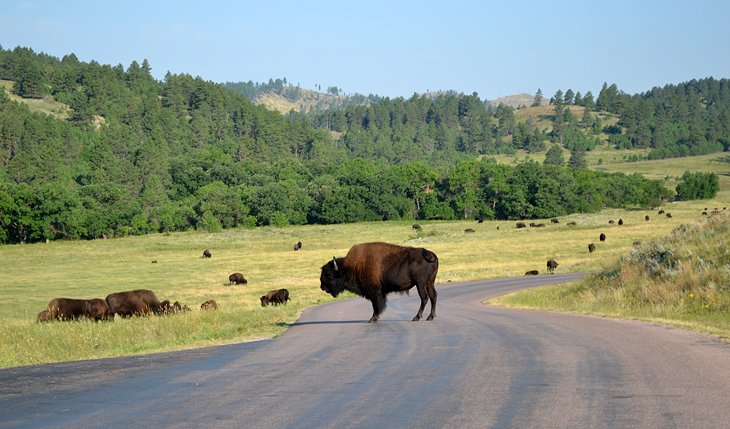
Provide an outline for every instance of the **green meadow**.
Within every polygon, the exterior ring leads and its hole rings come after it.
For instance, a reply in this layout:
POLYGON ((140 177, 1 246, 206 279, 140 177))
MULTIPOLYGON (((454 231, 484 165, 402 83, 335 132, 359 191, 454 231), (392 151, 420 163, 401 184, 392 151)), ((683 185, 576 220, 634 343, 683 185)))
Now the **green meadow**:
MULTIPOLYGON (((522 275, 529 270, 545 271, 545 261, 552 257, 560 264, 557 273, 607 270, 632 251, 635 240, 645 243, 667 236, 678 227, 704 221, 703 208, 722 208, 730 202, 729 164, 715 161, 723 154, 676 160, 629 163, 604 163, 599 167, 610 171, 639 172, 671 181, 686 170, 718 172, 722 190, 714 200, 665 203, 661 208, 673 214, 671 218, 657 214, 658 208, 612 209, 590 214, 579 214, 561 217, 558 225, 547 219, 528 220, 547 225, 543 228, 516 229, 513 221, 456 221, 418 221, 424 229, 417 231, 407 221, 318 226, 267 227, 225 230, 219 233, 190 232, 139 236, 108 240, 70 241, 0 246, 0 367, 167 351, 275 337, 281 334, 305 308, 334 300, 319 289, 320 267, 334 256, 344 256, 351 245, 362 242, 379 241, 428 248, 438 254, 441 264, 436 284, 522 275), (35 323, 35 317, 53 297, 103 298, 110 293, 140 288, 151 289, 162 299, 177 300, 193 309, 188 313, 127 319, 98 323, 88 321, 35 323), (291 300, 286 306, 261 308, 258 298, 268 290, 289 288, 291 300), (201 312, 200 303, 215 298, 221 309, 216 312, 201 312), (249 284, 228 285, 229 273, 242 272, 249 284), (587 251, 589 242, 598 246, 594 254, 587 251), (297 240, 303 243, 301 251, 292 251, 297 240), (202 258, 203 249, 211 250, 212 258, 202 258), (607 235, 605 243, 597 240, 601 231, 607 235), (622 227, 608 222, 623 219, 622 227), (465 228, 475 229, 475 233, 465 234, 465 228)), ((524 307, 542 308, 541 304, 520 305, 524 307)), ((601 309, 600 314, 616 314, 601 309)))

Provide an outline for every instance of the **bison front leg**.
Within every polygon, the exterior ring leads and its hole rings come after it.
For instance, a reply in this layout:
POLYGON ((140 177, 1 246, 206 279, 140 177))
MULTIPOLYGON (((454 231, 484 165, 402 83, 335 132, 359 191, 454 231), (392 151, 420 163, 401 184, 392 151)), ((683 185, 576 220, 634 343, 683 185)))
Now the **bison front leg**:
POLYGON ((368 323, 375 323, 379 320, 379 316, 383 311, 385 309, 386 303, 385 297, 379 294, 378 294, 370 300, 373 308, 373 314, 368 323))

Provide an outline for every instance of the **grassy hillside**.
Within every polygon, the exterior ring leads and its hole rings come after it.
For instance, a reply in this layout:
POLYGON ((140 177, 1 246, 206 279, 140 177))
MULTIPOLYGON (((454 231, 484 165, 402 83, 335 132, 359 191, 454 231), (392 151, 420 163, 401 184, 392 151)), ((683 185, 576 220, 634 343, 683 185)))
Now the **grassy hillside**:
POLYGON ((599 272, 569 286, 547 287, 496 298, 489 302, 493 304, 522 308, 575 312, 623 318, 632 318, 671 324, 730 338, 730 255, 727 249, 727 243, 730 238, 730 213, 726 210, 717 215, 712 215, 695 224, 682 225, 663 238, 643 242, 640 246, 624 251, 620 258, 599 272))
POLYGON ((48 114, 60 119, 65 119, 69 116, 71 109, 66 105, 55 100, 50 96, 48 96, 38 99, 23 98, 13 94, 12 90, 14 83, 13 81, 5 80, 0 80, 0 87, 11 100, 27 105, 31 111, 48 114))
POLYGON ((567 216, 556 225, 543 218, 547 227, 516 230, 513 222, 422 222, 423 230, 420 235, 405 222, 386 222, 325 226, 304 226, 281 228, 234 229, 212 234, 196 232, 151 235, 110 240, 78 241, 58 241, 42 244, 1 246, 0 252, 0 367, 171 350, 265 338, 282 333, 304 308, 333 300, 319 289, 319 269, 333 256, 344 255, 351 244, 379 240, 406 245, 427 247, 438 254, 441 262, 437 283, 523 275, 526 270, 538 269, 542 274, 546 259, 554 258, 559 262, 558 273, 606 269, 605 261, 612 261, 629 250, 635 240, 648 241, 668 234, 679 225, 699 221, 703 206, 723 205, 729 196, 725 190, 717 201, 670 203, 664 208, 674 213, 671 219, 643 210, 607 210, 596 214, 567 216), (109 323, 75 322, 37 324, 34 317, 53 297, 102 298, 109 293, 137 288, 152 288, 161 299, 178 300, 194 309, 188 314, 114 321, 109 323), (267 291, 283 287, 290 289, 292 302, 280 308, 260 308, 258 298, 267 291), (201 302, 213 298, 222 306, 218 313, 205 313, 198 310, 201 302), (229 273, 242 272, 250 282, 244 286, 229 286, 227 280, 229 273), (608 225, 608 218, 625 220, 624 226, 608 225), (588 253, 587 244, 595 241, 599 249, 593 254, 588 253), (298 252, 291 250, 295 241, 303 241, 303 249, 298 252), (206 247, 213 253, 211 260, 200 257, 206 247), (599 232, 607 233, 606 243, 598 243, 599 232), (465 235, 464 228, 473 228, 477 233, 465 235), (566 226, 567 221, 577 221, 577 227, 566 226), (649 223, 643 219, 646 213, 652 217, 649 223))

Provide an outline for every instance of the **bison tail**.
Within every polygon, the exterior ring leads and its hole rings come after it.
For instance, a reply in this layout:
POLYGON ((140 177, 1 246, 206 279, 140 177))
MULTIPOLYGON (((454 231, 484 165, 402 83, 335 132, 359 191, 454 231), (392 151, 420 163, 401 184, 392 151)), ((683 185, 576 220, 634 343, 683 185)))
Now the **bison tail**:
POLYGON ((426 249, 422 249, 422 254, 424 258, 427 262, 432 263, 437 261, 437 256, 432 252, 426 249))

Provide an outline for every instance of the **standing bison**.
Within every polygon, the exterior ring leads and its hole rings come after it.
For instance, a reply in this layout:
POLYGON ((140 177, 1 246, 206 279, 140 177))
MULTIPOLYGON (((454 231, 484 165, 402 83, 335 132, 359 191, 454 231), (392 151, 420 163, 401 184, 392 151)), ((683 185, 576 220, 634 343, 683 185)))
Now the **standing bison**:
POLYGON ((287 289, 279 289, 268 292, 267 294, 260 297, 261 306, 263 307, 269 304, 279 305, 280 304, 286 304, 286 302, 290 300, 289 293, 287 289))
POLYGON ((596 247, 594 243, 590 243, 588 246, 588 249, 589 253, 593 253, 596 249, 596 247))
POLYGON ((546 265, 547 267, 547 269, 550 274, 554 274, 554 271, 557 267, 559 265, 555 260, 551 259, 549 260, 548 260, 546 265))
POLYGON ((156 295, 153 291, 144 289, 120 292, 109 294, 105 300, 108 306, 109 311, 112 316, 118 314, 122 317, 126 317, 146 315, 150 313, 158 314, 166 312, 171 306, 169 300, 160 302, 156 295))
POLYGON ((377 322, 387 303, 387 294, 394 292, 407 292, 415 285, 422 303, 412 321, 417 321, 421 319, 427 301, 431 299, 431 310, 427 320, 432 320, 435 316, 437 293, 434 284, 438 269, 438 257, 432 252, 423 248, 406 247, 380 242, 353 245, 345 257, 335 257, 321 268, 321 289, 335 297, 346 289, 371 301, 374 313, 368 322, 372 323, 377 322))
POLYGON ((203 251, 203 257, 206 258, 211 258, 211 253, 208 248, 203 251))

